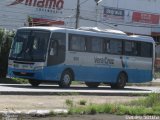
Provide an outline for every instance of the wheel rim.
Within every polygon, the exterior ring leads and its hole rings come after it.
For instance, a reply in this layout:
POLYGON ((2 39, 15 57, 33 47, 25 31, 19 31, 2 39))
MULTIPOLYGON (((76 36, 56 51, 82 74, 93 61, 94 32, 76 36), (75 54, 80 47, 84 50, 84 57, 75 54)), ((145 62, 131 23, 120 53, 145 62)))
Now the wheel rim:
POLYGON ((71 79, 69 75, 67 74, 65 74, 63 80, 63 82, 67 85, 68 85, 71 79))

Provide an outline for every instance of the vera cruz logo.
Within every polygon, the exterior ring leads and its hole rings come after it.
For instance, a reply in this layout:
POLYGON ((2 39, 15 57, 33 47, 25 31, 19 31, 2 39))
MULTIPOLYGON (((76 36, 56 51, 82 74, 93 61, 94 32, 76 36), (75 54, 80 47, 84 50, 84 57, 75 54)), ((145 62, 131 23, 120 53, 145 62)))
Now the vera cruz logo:
POLYGON ((15 0, 15 1, 8 5, 8 6, 15 5, 23 3, 28 6, 38 7, 42 8, 57 9, 59 10, 63 8, 64 4, 64 0, 15 0))

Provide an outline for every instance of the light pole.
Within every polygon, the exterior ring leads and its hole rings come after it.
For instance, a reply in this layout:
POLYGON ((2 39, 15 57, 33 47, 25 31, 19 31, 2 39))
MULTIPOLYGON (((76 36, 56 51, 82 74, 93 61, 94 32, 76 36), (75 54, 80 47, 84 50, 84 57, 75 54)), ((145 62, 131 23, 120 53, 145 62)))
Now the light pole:
POLYGON ((97 24, 98 20, 98 6, 101 1, 102 3, 102 0, 95 0, 96 4, 96 28, 97 26, 98 22, 97 24))

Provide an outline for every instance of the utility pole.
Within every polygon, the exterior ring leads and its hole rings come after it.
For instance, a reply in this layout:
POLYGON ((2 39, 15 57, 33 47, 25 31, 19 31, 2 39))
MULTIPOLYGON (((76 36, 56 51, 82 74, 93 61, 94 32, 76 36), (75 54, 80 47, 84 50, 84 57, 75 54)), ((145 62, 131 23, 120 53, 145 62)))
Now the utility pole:
POLYGON ((79 21, 80 9, 80 0, 77 0, 77 4, 76 15, 76 23, 75 28, 77 29, 79 26, 79 21))

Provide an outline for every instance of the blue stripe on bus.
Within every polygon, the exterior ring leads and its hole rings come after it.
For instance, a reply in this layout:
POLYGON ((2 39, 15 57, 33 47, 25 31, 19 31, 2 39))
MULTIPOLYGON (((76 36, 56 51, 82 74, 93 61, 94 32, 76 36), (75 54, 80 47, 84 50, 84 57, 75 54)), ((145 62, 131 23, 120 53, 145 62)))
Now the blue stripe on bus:
POLYGON ((113 68, 97 67, 88 67, 80 66, 82 67, 78 66, 77 67, 75 66, 70 67, 72 68, 75 73, 75 80, 89 81, 94 82, 107 82, 105 83, 110 82, 115 83, 119 74, 121 71, 125 71, 127 73, 128 77, 129 83, 136 83, 147 82, 152 80, 152 71, 150 70, 143 70, 131 69, 127 69, 113 68))
POLYGON ((109 82, 115 83, 117 79, 118 74, 122 71, 124 71, 127 73, 128 77, 128 82, 131 83, 136 83, 147 82, 152 80, 152 71, 150 70, 144 70, 132 69, 128 69, 112 68, 112 69, 104 67, 93 67, 75 66, 62 65, 58 65, 56 66, 51 67, 46 67, 42 70, 21 70, 10 68, 8 68, 8 76, 13 77, 17 77, 30 79, 45 80, 57 81, 60 80, 61 75, 63 71, 67 68, 71 68, 73 71, 75 75, 75 80, 82 81, 98 82, 102 82, 111 83, 109 82), (21 76, 22 77, 13 75, 13 71, 17 72, 26 73, 34 73, 34 75, 33 77, 21 76))

